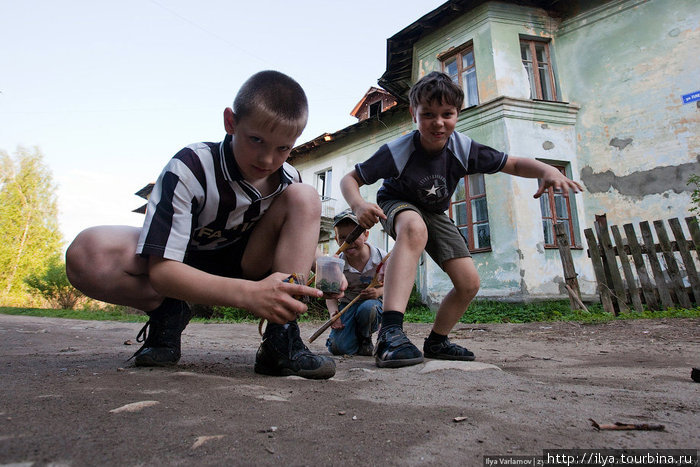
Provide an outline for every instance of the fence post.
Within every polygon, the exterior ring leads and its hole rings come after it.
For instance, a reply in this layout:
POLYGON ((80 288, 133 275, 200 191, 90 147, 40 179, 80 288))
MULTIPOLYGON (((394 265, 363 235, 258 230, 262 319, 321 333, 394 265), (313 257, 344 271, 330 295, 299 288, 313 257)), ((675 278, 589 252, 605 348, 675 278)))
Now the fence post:
POLYGON ((677 218, 669 219, 669 224, 674 235, 678 249, 682 259, 690 282, 694 300, 695 303, 700 303, 700 279, 688 245, 689 242, 685 239, 680 222, 677 218))
POLYGON ((647 306, 653 310, 659 310, 660 308, 658 304, 657 293, 650 279, 637 237, 636 233, 632 224, 626 224, 623 226, 640 282, 642 290, 647 306))
POLYGON ((647 256, 650 262, 656 285, 656 289, 658 290, 662 305, 665 309, 674 306, 658 258, 651 230, 648 221, 644 221, 639 224, 642 234, 643 239, 647 252, 647 256))
POLYGON ((617 225, 612 225, 611 229, 616 245, 617 252, 622 266, 627 288, 633 305, 637 312, 643 312, 643 308, 639 290, 636 285, 636 283, 620 232, 617 225))
POLYGON ((586 309, 580 298, 581 294, 579 285, 571 253, 568 237, 563 224, 557 222, 554 227, 556 238, 564 273, 565 283, 570 300, 570 309, 575 310, 586 309))
POLYGON ((677 265, 675 256, 662 220, 656 220, 654 225, 665 260, 670 280, 670 288, 675 291, 678 304, 685 308, 690 308, 691 304, 690 300, 685 290, 678 265, 677 265))
POLYGON ((608 232, 607 219, 605 215, 596 217, 596 228, 598 232, 599 242, 603 251, 603 259, 607 266, 606 272, 609 272, 612 283, 615 293, 616 302, 621 313, 629 310, 627 304, 627 295, 620 275, 611 240, 608 232))
POLYGON ((598 290, 604 310, 614 315, 617 315, 611 299, 610 290, 609 286, 606 282, 606 278, 605 271, 600 253, 593 230, 591 228, 583 230, 588 244, 591 259, 598 286, 598 290))

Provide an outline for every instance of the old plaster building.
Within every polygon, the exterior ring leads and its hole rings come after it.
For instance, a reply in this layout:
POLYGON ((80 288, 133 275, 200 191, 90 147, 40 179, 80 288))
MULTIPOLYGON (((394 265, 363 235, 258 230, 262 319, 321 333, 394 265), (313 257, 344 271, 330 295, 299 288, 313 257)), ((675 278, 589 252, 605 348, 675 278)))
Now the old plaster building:
MULTIPOLYGON (((691 95, 700 89, 700 3, 696 0, 486 1, 452 0, 429 12, 387 40, 387 68, 377 83, 384 89, 372 88, 354 110, 361 121, 334 133, 326 133, 295 148, 290 162, 301 171, 304 181, 315 184, 324 198, 325 217, 347 206, 339 190, 339 180, 358 162, 368 159, 381 145, 415 129, 407 109, 407 92, 412 83, 431 70, 443 70, 464 88, 466 100, 456 128, 478 141, 515 156, 536 158, 552 165, 585 185, 585 194, 549 193, 540 200, 532 199, 538 181, 501 175, 469 175, 453 197, 450 214, 467 239, 483 283, 479 297, 522 299, 564 297, 562 271, 552 226, 555 222, 566 225, 583 294, 595 295, 594 277, 586 253, 583 229, 591 226, 595 214, 606 213, 611 224, 687 216, 690 208, 689 175, 700 172, 700 108, 691 95)), ((448 277, 427 256, 419 269, 417 284, 425 300, 434 305, 450 288, 448 277)), ((371 232, 370 241, 390 248, 391 242, 377 225, 371 232)), ((360 189, 365 198, 373 201, 381 182, 360 189)))

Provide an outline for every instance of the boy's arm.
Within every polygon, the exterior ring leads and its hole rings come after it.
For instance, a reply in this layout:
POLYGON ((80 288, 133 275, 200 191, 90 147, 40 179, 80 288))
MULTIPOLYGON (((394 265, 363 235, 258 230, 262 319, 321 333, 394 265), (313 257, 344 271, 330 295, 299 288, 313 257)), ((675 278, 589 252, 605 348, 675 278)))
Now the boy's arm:
POLYGON ((364 184, 354 169, 342 178, 340 184, 341 192, 361 225, 367 229, 373 227, 380 219, 386 219, 384 212, 377 204, 368 202, 361 196, 359 189, 364 184))
POLYGON ((576 193, 583 191, 583 187, 579 183, 568 178, 555 168, 538 160, 513 156, 509 156, 501 171, 508 174, 528 178, 540 178, 542 182, 533 198, 539 198, 550 186, 557 190, 565 191, 572 190, 576 193))
POLYGON ((210 274, 180 262, 151 256, 149 260, 149 279, 155 290, 161 295, 203 304, 229 306, 246 309, 255 315, 271 322, 282 324, 295 319, 308 308, 305 304, 293 297, 295 296, 307 296, 319 298, 323 295, 320 290, 303 285, 283 282, 289 275, 284 273, 275 273, 259 281, 229 278, 210 274))
MULTIPOLYGON (((336 315, 339 311, 338 300, 334 299, 327 299, 326 304, 331 318, 336 315)), ((341 329, 344 327, 340 319, 336 319, 331 325, 331 328, 336 329, 341 329)))
POLYGON ((373 299, 378 299, 383 296, 383 286, 380 287, 364 289, 360 294, 360 296, 362 300, 373 299))

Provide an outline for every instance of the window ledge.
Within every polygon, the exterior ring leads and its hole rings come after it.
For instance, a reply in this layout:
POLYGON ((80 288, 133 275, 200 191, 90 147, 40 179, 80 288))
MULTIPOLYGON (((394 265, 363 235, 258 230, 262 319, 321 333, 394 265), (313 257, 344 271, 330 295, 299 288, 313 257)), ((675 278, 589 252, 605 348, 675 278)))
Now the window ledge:
POLYGON ((490 101, 463 109, 459 117, 459 131, 466 131, 472 128, 479 127, 497 120, 509 118, 564 125, 575 126, 580 106, 566 102, 525 99, 503 96, 490 101))

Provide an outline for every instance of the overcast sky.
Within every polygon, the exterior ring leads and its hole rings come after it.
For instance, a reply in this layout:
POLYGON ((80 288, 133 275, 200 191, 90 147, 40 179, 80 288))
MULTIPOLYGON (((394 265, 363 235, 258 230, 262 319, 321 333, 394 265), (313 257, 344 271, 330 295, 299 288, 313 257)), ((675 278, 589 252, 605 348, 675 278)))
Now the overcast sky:
POLYGON ((444 0, 316 1, 128 0, 112 1, 0 0, 0 149, 12 154, 20 146, 40 148, 58 186, 60 228, 67 242, 85 227, 102 224, 140 225, 143 217, 130 211, 144 203, 133 193, 149 182, 154 181, 169 158, 183 146, 200 141, 220 141, 224 135, 222 113, 240 86, 251 74, 264 69, 277 69, 295 78, 306 90, 310 105, 310 119, 298 145, 325 132, 334 132, 357 121, 348 113, 386 69, 386 39, 440 5, 444 0))

